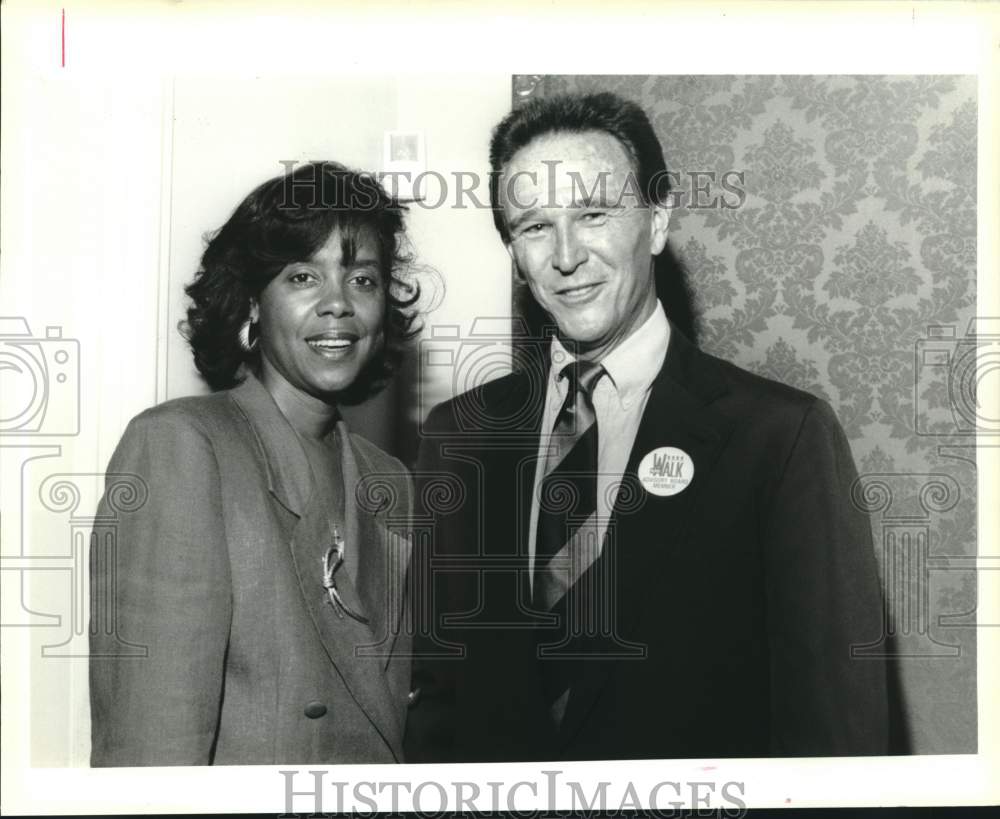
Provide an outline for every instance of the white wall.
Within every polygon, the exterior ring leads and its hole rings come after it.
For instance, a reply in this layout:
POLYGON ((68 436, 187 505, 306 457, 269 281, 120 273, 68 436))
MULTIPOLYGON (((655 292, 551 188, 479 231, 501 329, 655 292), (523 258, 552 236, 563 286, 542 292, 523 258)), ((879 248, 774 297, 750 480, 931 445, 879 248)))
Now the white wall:
MULTIPOLYGON (((357 168, 382 169, 383 132, 391 129, 424 133, 428 173, 436 173, 452 183, 456 172, 476 172, 484 178, 477 195, 485 204, 489 130, 510 107, 510 77, 378 76, 315 78, 179 78, 173 88, 173 157, 170 217, 169 304, 165 395, 171 397, 204 391, 184 341, 174 328, 184 315, 183 285, 194 275, 203 247, 202 234, 221 225, 241 199, 257 184, 283 171, 282 160, 332 159, 357 168)), ((426 202, 411 204, 407 225, 420 262, 436 269, 445 282, 445 299, 434 313, 425 317, 427 339, 436 325, 458 326, 466 334, 476 316, 510 314, 510 265, 493 227, 488 209, 461 208, 454 195, 437 208, 437 185, 430 184, 426 202)), ((347 412, 348 419, 379 443, 385 442, 390 415, 385 406, 397 397, 391 390, 362 411, 347 412)), ((444 367, 427 370, 423 393, 439 401, 453 393, 451 377, 444 367)))
POLYGON ((0 288, 0 315, 26 321, 33 337, 43 339, 35 348, 24 348, 10 334, 0 340, 0 384, 5 420, 17 415, 35 388, 46 413, 40 426, 6 427, 1 449, 4 497, 2 529, 5 670, 14 656, 18 667, 31 673, 5 676, 4 747, 9 747, 10 731, 28 731, 28 722, 11 718, 10 706, 30 719, 30 760, 37 765, 85 764, 89 747, 86 675, 86 539, 79 524, 92 514, 101 488, 101 474, 128 418, 155 401, 156 383, 163 87, 123 77, 113 84, 63 74, 3 73, 4 122, 18 127, 4 133, 2 196, 3 225, 0 288), (15 368, 31 356, 45 364, 33 378, 15 368), (21 628, 9 627, 12 614, 21 628), (60 332, 61 340, 45 337, 60 332))

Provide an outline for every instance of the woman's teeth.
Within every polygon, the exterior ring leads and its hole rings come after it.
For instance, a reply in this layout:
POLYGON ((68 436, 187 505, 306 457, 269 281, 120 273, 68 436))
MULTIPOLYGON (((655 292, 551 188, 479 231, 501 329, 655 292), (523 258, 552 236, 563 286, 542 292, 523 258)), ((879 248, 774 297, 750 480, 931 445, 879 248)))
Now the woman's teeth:
POLYGON ((354 342, 348 339, 325 339, 323 340, 313 340, 306 342, 312 347, 318 349, 343 349, 351 346, 354 342))

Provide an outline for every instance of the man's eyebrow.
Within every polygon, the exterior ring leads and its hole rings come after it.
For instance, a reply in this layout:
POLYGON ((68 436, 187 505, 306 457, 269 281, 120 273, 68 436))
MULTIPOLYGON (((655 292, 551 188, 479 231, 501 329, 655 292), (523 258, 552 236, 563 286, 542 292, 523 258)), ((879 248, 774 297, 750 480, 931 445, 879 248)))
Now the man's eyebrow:
POLYGON ((609 208, 620 207, 620 201, 616 201, 603 194, 575 196, 569 205, 570 208, 586 208, 590 207, 609 208))

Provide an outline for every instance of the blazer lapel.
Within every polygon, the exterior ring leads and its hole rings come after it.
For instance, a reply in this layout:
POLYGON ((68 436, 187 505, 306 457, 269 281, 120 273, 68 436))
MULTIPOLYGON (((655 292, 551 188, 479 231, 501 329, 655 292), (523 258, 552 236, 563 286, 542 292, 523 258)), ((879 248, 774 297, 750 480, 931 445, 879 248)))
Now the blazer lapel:
POLYGON ((727 389, 714 360, 701 353, 673 326, 667 356, 651 390, 623 476, 624 491, 620 493, 609 526, 609 534, 601 559, 615 596, 611 620, 615 633, 606 641, 610 650, 631 646, 635 657, 583 663, 580 679, 574 682, 572 693, 560 730, 560 739, 565 745, 576 735, 612 669, 620 662, 642 662, 642 614, 656 596, 655 579, 662 576, 673 552, 680 546, 692 521, 692 508, 732 431, 732 421, 713 410, 711 403, 727 389), (657 496, 643 489, 638 473, 639 464, 649 452, 665 446, 679 448, 691 458, 695 467, 690 485, 673 496, 657 496))
POLYGON ((267 476, 269 493, 288 511, 301 518, 311 493, 311 472, 307 457, 292 428, 262 383, 250 373, 241 385, 230 393, 232 399, 246 419, 261 451, 267 476))
MULTIPOLYGON (((293 529, 289 547, 303 599, 323 647, 351 695, 396 756, 401 760, 402 724, 384 673, 391 644, 377 651, 376 635, 385 635, 387 619, 388 532, 372 510, 358 509, 355 491, 364 478, 357 454, 341 421, 336 429, 342 455, 342 473, 345 496, 345 518, 343 526, 345 561, 335 574, 338 593, 350 609, 369 618, 368 626, 347 615, 338 616, 323 585, 323 557, 335 540, 330 525, 330 511, 324 498, 313 497, 309 461, 292 429, 260 381, 251 376, 231 394, 252 427, 265 458, 270 492, 283 507, 299 518, 293 529)), ((408 542, 402 537, 393 539, 396 561, 407 558, 408 542)), ((402 604, 398 598, 392 605, 397 612, 402 604)), ((394 593, 401 594, 401 579, 394 593)))
POLYGON ((345 529, 348 542, 359 544, 357 561, 352 569, 352 590, 369 620, 368 626, 373 639, 370 643, 358 648, 358 656, 380 659, 383 668, 388 664, 403 616, 405 581, 412 545, 406 529, 410 524, 409 510, 401 507, 391 493, 385 492, 384 478, 373 472, 372 467, 351 444, 346 428, 341 424, 338 429, 343 454, 342 474, 345 491, 345 529), (394 523, 399 524, 404 531, 393 531, 394 523))
POLYGON ((535 482, 535 469, 548 374, 547 370, 536 367, 525 370, 515 370, 510 387, 498 401, 490 405, 499 426, 502 419, 508 419, 500 439, 490 432, 483 433, 482 450, 489 450, 489 454, 482 453, 483 462, 489 464, 488 504, 491 511, 486 518, 512 534, 510 538, 485 538, 506 557, 517 559, 519 568, 516 587, 519 601, 510 601, 509 611, 524 612, 521 604, 528 605, 531 600, 531 584, 528 575, 528 540, 531 521, 531 500, 535 482), (513 513, 513 525, 508 529, 501 522, 513 513))
MULTIPOLYGON (((475 407, 476 412, 489 412, 489 417, 475 434, 458 436, 453 443, 446 444, 445 457, 475 463, 484 473, 483 496, 476 501, 480 506, 479 517, 475 524, 490 527, 481 531, 479 547, 483 555, 514 560, 519 570, 515 587, 522 603, 530 601, 527 572, 528 542, 532 496, 547 373, 536 368, 529 370, 516 370, 492 388, 496 391, 482 399, 482 404, 475 407)), ((523 616, 524 610, 512 598, 499 605, 505 619, 514 611, 523 616)), ((475 537, 477 533, 470 530, 466 536, 475 537)))
POLYGON ((530 579, 527 569, 528 548, 530 533, 531 510, 538 450, 541 432, 540 427, 543 414, 548 374, 544 369, 541 373, 541 383, 532 389, 532 374, 524 373, 510 394, 511 409, 520 409, 523 413, 525 434, 521 447, 512 447, 501 453, 513 457, 513 462, 504 466, 505 474, 515 476, 515 487, 516 543, 517 557, 522 558, 525 570, 521 572, 518 587, 522 603, 530 605, 531 595, 530 579))
POLYGON ((397 759, 401 759, 402 725, 384 672, 390 645, 380 649, 376 635, 383 636, 386 620, 387 533, 372 511, 358 508, 355 491, 363 477, 358 468, 356 454, 341 424, 337 427, 341 440, 345 494, 344 545, 345 562, 335 574, 337 590, 346 607, 370 620, 366 624, 336 610, 322 584, 322 558, 334 539, 329 527, 329 512, 321 498, 310 501, 292 536, 291 549, 304 600, 324 648, 337 672, 354 699, 392 750, 397 759))

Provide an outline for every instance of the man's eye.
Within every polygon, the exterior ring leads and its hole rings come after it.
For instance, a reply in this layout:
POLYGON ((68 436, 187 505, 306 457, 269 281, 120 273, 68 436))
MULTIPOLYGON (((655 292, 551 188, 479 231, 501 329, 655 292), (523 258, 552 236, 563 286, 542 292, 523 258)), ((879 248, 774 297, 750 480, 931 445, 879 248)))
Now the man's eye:
POLYGON ((527 235, 538 234, 543 230, 545 226, 540 223, 537 223, 528 225, 522 229, 522 233, 527 235))
POLYGON ((584 221, 593 223, 602 221, 606 214, 604 211, 588 211, 583 214, 583 219, 584 221))

